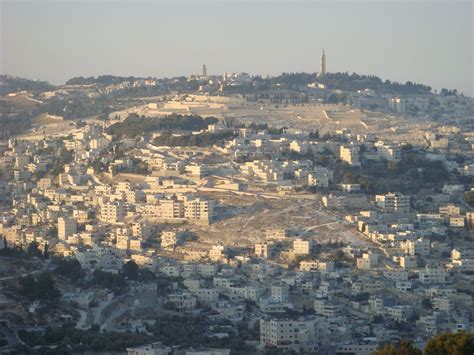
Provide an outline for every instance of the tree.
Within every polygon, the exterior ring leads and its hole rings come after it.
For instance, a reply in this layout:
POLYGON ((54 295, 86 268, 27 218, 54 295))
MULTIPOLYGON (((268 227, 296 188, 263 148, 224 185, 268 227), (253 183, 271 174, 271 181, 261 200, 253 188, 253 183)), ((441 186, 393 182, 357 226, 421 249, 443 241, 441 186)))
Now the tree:
POLYGON ((53 168, 51 169, 51 173, 56 176, 64 171, 64 165, 68 164, 72 162, 74 158, 73 152, 66 149, 67 148, 62 148, 59 153, 59 157, 58 158, 55 162, 53 168))
POLYGON ((3 256, 18 258, 25 258, 26 254, 24 250, 22 248, 20 244, 20 246, 16 246, 10 247, 8 244, 6 237, 3 237, 4 243, 4 248, 0 250, 0 255, 3 256))
POLYGON ((440 92, 440 95, 443 96, 455 96, 457 95, 457 91, 456 89, 452 90, 449 90, 445 88, 442 88, 440 92))
POLYGON ((424 355, 470 355, 474 354, 474 335, 464 332, 458 332, 460 333, 453 334, 443 333, 439 334, 434 338, 428 341, 425 347, 424 351, 424 355))
POLYGON ((345 261, 347 260, 347 256, 345 254, 342 250, 337 250, 337 251, 333 253, 330 257, 333 261, 337 261, 342 262, 340 261, 345 261))
POLYGON ((310 139, 319 140, 320 136, 320 133, 318 129, 314 130, 316 131, 312 131, 309 133, 309 137, 310 139))
POLYGON ((419 349, 413 346, 413 344, 407 341, 402 341, 399 346, 398 350, 398 354, 401 355, 421 355, 422 353, 423 352, 419 349))
POLYGON ((38 243, 33 241, 33 242, 30 243, 27 249, 27 256, 30 257, 42 257, 42 254, 39 248, 39 244, 38 243))
POLYGON ((383 323, 384 319, 382 315, 375 315, 373 318, 372 322, 375 324, 379 324, 383 323))
POLYGON ((395 345, 391 344, 385 344, 383 347, 379 348, 380 349, 372 353, 372 355, 398 355, 397 347, 395 345))
POLYGON ((126 278, 130 280, 141 281, 152 281, 156 279, 155 274, 151 271, 145 268, 140 268, 135 262, 131 260, 126 263, 122 266, 122 275, 126 278))
POLYGON ((424 298, 421 303, 423 308, 426 309, 432 309, 432 303, 430 299, 428 298, 424 298))
POLYGON ((60 291, 56 288, 55 283, 49 272, 44 272, 35 277, 30 275, 20 278, 19 282, 20 286, 20 294, 26 297, 30 300, 34 300, 47 301, 54 302, 58 300, 60 296, 60 291))
POLYGON ((474 207, 474 191, 469 191, 464 194, 464 201, 469 205, 472 207, 474 207))
POLYGON ((361 302, 368 301, 370 297, 370 294, 367 292, 362 292, 355 295, 354 294, 353 300, 357 302, 361 302))
POLYGON ((122 266, 122 270, 126 278, 132 280, 136 280, 139 278, 140 270, 138 266, 135 262, 131 260, 126 263, 122 266))
POLYGON ((98 285, 98 286, 107 288, 115 293, 120 294, 124 292, 127 287, 127 283, 123 275, 119 274, 117 275, 112 273, 99 270, 95 270, 92 275, 92 279, 90 280, 90 284, 94 285, 98 285))
POLYGON ((47 242, 44 247, 43 254, 43 258, 45 259, 49 259, 49 245, 47 242))
POLYGON ((392 344, 386 344, 377 350, 373 352, 372 351, 372 355, 422 355, 422 352, 411 344, 410 342, 406 341, 401 341, 400 344, 396 345, 392 344))
POLYGON ((157 292, 158 296, 163 296, 167 295, 172 287, 172 282, 170 279, 166 278, 159 278, 156 280, 157 288, 157 292))
POLYGON ((143 269, 140 269, 140 273, 139 280, 142 281, 152 281, 156 279, 156 277, 154 273, 150 270, 145 268, 141 268, 143 269))
POLYGON ((387 166, 388 169, 394 171, 395 171, 398 169, 398 165, 397 162, 393 161, 388 161, 387 166))
POLYGON ((327 102, 328 103, 336 104, 339 103, 345 103, 347 99, 347 95, 343 93, 333 93, 328 97, 327 102))
POLYGON ((83 270, 81 265, 77 259, 69 259, 59 258, 55 260, 56 264, 55 273, 62 276, 66 278, 72 282, 76 282, 82 278, 83 278, 85 274, 83 270))

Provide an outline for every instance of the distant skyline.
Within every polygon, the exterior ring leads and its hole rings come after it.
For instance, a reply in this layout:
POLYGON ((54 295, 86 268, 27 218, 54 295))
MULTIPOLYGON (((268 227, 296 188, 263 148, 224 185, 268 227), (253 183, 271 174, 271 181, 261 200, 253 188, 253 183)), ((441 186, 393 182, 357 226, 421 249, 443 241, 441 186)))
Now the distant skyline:
POLYGON ((357 1, 244 1, 119 1, 24 1, 0 0, 0 72, 60 84, 75 76, 107 75, 168 77, 200 73, 204 63, 210 75, 237 72, 265 75, 277 75, 283 72, 319 72, 321 50, 325 49, 327 71, 376 75, 389 80, 403 82, 408 80, 429 85, 438 90, 442 88, 454 89, 474 97, 473 27, 473 1, 357 1))

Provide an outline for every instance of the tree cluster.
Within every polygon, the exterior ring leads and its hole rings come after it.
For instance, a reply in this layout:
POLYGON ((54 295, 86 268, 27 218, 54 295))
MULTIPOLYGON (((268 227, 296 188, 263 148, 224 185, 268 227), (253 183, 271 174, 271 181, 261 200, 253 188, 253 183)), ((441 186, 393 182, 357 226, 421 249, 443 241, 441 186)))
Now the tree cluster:
POLYGON ((372 352, 372 355, 451 355, 470 355, 474 354, 474 335, 464 332, 460 332, 454 334, 442 333, 429 340, 426 345, 423 351, 415 347, 409 341, 402 341, 398 344, 385 344, 376 351, 372 352))
POLYGON ((66 83, 66 85, 91 85, 95 84, 108 86, 107 85, 119 84, 125 81, 133 82, 139 78, 132 76, 126 77, 110 75, 99 75, 101 76, 93 77, 94 76, 86 77, 81 76, 77 77, 70 78, 66 83))
POLYGON ((10 76, 8 75, 0 75, 0 81, 3 85, 0 85, 0 97, 9 93, 21 91, 29 91, 40 92, 52 90, 54 86, 47 82, 36 80, 32 80, 24 78, 10 76))
POLYGON ((125 292, 127 288, 127 280, 147 282, 156 280, 155 274, 146 268, 141 268, 133 261, 129 261, 122 266, 122 270, 116 274, 99 270, 95 270, 92 274, 89 283, 90 285, 94 285, 106 288, 118 294, 121 294, 125 292))
POLYGON ((369 89, 373 90, 379 93, 387 93, 400 95, 421 94, 430 93, 432 88, 428 86, 408 81, 404 84, 387 80, 383 81, 380 77, 369 75, 361 75, 354 73, 350 74, 346 72, 344 73, 328 73, 317 78, 317 81, 323 84, 330 89, 337 89, 345 91, 355 91, 369 89))
POLYGON ((44 247, 44 251, 40 250, 38 243, 34 241, 29 244, 25 250, 19 245, 14 245, 12 248, 8 243, 6 237, 1 237, 3 238, 4 248, 0 250, 0 256, 19 258, 23 258, 24 259, 37 257, 43 259, 49 258, 49 248, 47 243, 44 247))
POLYGON ((107 128, 107 132, 115 136, 133 138, 148 132, 162 130, 183 130, 198 131, 206 128, 211 124, 215 123, 219 120, 213 117, 204 118, 197 115, 192 115, 186 116, 184 115, 174 114, 169 116, 160 118, 154 117, 140 117, 137 115, 129 115, 124 121, 116 123, 107 128))
POLYGON ((207 132, 203 133, 194 135, 194 134, 175 136, 168 132, 162 134, 154 139, 153 144, 161 146, 170 146, 174 147, 179 146, 184 146, 207 147, 212 146, 219 143, 224 140, 234 137, 234 133, 229 131, 226 132, 212 133, 207 132))
POLYGON ((474 207, 474 191, 469 191, 464 194, 464 201, 469 205, 472 207, 474 207))
POLYGON ((369 161, 365 162, 362 168, 351 167, 346 164, 337 164, 336 169, 340 175, 342 183, 353 183, 360 184, 362 189, 369 193, 384 193, 392 191, 399 191, 403 193, 410 194, 417 193, 421 189, 426 188, 441 189, 444 184, 449 183, 462 183, 459 174, 449 172, 441 161, 433 161, 426 158, 426 153, 413 151, 402 151, 402 158, 400 162, 388 161, 369 161))
POLYGON ((23 112, 11 115, 7 114, 0 114, 0 139, 6 139, 14 135, 21 134, 27 131, 31 126, 31 122, 33 115, 27 112, 23 112))
POLYGON ((67 279, 71 282, 75 283, 82 279, 86 275, 82 268, 80 263, 76 259, 72 258, 67 259, 65 258, 56 258, 55 261, 56 266, 54 270, 54 273, 63 277, 67 279))
POLYGON ((56 287, 54 280, 49 272, 43 272, 36 276, 31 274, 21 278, 19 281, 20 289, 19 293, 30 300, 36 300, 48 302, 54 302, 58 300, 60 296, 60 291, 56 287))
POLYGON ((95 97, 96 98, 84 97, 76 97, 65 100, 67 99, 54 98, 39 107, 35 110, 35 114, 38 115, 44 113, 61 116, 67 119, 78 119, 112 112, 110 106, 114 103, 109 97, 105 96, 95 97))
POLYGON ((125 277, 121 274, 115 274, 110 272, 106 272, 101 270, 95 270, 92 274, 92 276, 89 282, 90 285, 94 285, 106 288, 116 293, 117 294, 121 294, 126 291, 127 287, 127 283, 125 277))
POLYGON ((129 261, 123 265, 122 268, 122 273, 125 278, 129 280, 138 281, 152 281, 156 279, 156 277, 153 272, 148 269, 144 268, 140 268, 134 261, 129 261))
POLYGON ((160 341, 168 345, 174 345, 178 344, 183 348, 198 347, 231 348, 234 354, 252 354, 252 348, 246 345, 242 338, 232 333, 228 339, 214 339, 206 336, 207 327, 208 323, 204 317, 182 317, 165 315, 156 319, 156 323, 148 328, 148 334, 125 332, 109 332, 101 333, 94 327, 89 330, 83 330, 75 329, 73 324, 68 324, 62 327, 47 328, 45 334, 41 335, 23 330, 19 332, 20 338, 26 343, 27 347, 18 350, 28 354, 28 347, 45 347, 41 350, 46 351, 46 346, 55 345, 45 353, 52 354, 83 353, 90 352, 124 352, 129 347, 160 341))
POLYGON ((22 330, 19 333, 20 338, 25 342, 26 347, 17 349, 19 354, 29 354, 32 347, 38 347, 37 353, 52 354, 71 354, 95 352, 125 352, 126 348, 150 343, 156 341, 156 337, 143 334, 116 332, 112 332, 100 333, 97 329, 83 330, 75 329, 73 323, 62 327, 48 328, 43 336, 39 334, 22 330), (51 348, 45 348, 48 346, 54 346, 51 348))
POLYGON ((74 159, 73 151, 70 151, 65 148, 61 148, 61 149, 57 158, 55 161, 51 170, 51 174, 55 176, 56 176, 63 172, 64 170, 64 165, 71 163, 74 159))

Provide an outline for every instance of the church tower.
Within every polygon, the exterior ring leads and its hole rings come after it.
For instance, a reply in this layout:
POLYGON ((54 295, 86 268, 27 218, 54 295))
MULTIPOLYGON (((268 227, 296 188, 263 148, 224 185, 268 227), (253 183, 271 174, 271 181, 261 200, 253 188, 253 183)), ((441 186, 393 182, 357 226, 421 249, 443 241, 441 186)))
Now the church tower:
POLYGON ((323 49, 320 61, 320 70, 319 75, 323 75, 326 74, 326 58, 325 54, 324 49, 323 49))

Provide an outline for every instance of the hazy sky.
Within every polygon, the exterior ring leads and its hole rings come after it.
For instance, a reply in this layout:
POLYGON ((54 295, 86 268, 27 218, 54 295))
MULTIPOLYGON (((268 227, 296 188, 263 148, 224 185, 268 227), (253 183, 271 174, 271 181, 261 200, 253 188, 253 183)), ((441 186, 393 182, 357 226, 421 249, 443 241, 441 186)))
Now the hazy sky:
POLYGON ((210 74, 221 74, 225 72, 247 72, 252 74, 273 75, 283 72, 318 72, 320 51, 324 48, 327 55, 327 68, 329 72, 344 71, 378 75, 385 79, 400 81, 410 80, 428 84, 436 88, 456 88, 473 97, 473 1, 357 1, 233 1, 229 0, 211 1, 42 1, 0 0, 0 73, 15 75, 61 83, 73 76, 87 76, 105 74, 166 77, 196 73, 205 62, 210 74))

